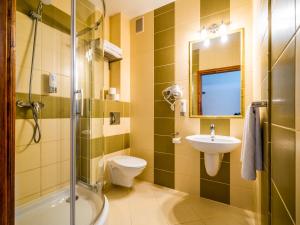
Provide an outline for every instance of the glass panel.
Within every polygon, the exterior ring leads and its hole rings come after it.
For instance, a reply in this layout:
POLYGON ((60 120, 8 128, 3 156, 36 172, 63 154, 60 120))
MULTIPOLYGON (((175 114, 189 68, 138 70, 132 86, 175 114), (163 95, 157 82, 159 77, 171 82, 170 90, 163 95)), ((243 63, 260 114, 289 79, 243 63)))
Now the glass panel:
POLYGON ((43 4, 37 0, 17 0, 16 25, 17 48, 16 79, 16 95, 18 103, 16 121, 16 138, 15 173, 16 225, 42 225, 70 224, 70 203, 68 202, 70 182, 70 74, 71 63, 70 56, 70 19, 69 10, 70 0, 65 0, 63 5, 48 1, 43 2, 52 4, 43 4), (58 216, 57 212, 63 212, 58 216))
POLYGON ((77 90, 81 90, 82 96, 77 95, 77 110, 76 125, 77 129, 76 142, 76 151, 77 193, 81 201, 76 201, 76 224, 93 224, 101 212, 104 202, 104 197, 102 193, 103 180, 103 172, 104 168, 99 165, 103 165, 103 153, 104 148, 102 128, 103 124, 103 104, 102 97, 104 77, 103 26, 102 1, 76 0, 76 27, 77 31, 76 48, 76 76, 77 90), (86 213, 82 212, 83 209, 93 211, 86 213), (82 207, 89 204, 90 208, 82 207), (93 202, 85 200, 86 199, 92 199, 93 202))

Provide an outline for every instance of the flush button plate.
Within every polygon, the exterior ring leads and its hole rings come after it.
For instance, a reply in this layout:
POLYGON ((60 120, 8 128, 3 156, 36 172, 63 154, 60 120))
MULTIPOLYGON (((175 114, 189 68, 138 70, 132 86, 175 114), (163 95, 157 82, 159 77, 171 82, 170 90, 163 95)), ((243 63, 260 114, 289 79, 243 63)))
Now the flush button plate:
POLYGON ((120 125, 120 112, 110 112, 110 125, 120 125))

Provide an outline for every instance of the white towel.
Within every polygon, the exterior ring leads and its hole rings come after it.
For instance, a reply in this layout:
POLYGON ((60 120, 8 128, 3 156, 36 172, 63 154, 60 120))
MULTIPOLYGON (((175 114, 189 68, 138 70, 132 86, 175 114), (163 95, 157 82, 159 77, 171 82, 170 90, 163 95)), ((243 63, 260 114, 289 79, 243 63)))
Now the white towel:
POLYGON ((244 127, 244 131, 241 156, 242 168, 241 174, 243 178, 247 180, 256 180, 256 170, 262 170, 262 141, 261 133, 260 120, 259 108, 249 106, 247 110, 246 115, 244 127))

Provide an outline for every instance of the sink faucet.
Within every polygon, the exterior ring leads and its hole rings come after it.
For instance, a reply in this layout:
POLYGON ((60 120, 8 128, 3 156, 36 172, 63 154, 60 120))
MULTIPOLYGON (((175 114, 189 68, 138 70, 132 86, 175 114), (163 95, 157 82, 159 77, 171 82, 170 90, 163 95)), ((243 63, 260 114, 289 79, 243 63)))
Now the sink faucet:
POLYGON ((215 137, 215 126, 216 125, 212 124, 210 126, 210 132, 211 140, 214 141, 215 137))

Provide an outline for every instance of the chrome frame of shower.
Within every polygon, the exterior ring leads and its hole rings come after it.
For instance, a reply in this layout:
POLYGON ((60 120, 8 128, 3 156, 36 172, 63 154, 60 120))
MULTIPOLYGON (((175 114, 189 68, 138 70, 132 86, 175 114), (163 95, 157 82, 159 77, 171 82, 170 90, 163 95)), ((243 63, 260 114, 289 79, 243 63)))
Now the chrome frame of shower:
POLYGON ((77 85, 76 80, 76 25, 76 0, 71 0, 71 80, 71 86, 70 90, 71 102, 71 120, 70 125, 71 129, 70 140, 70 158, 71 156, 70 165, 70 177, 71 175, 70 182, 70 225, 75 225, 75 212, 76 190, 76 157, 75 159, 76 153, 76 129, 75 131, 76 125, 76 88, 77 85))

